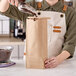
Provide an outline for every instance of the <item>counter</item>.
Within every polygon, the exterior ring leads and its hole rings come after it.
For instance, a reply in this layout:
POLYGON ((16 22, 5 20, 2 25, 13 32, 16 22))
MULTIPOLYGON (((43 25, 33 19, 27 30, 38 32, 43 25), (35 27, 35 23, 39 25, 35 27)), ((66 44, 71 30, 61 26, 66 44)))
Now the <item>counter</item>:
POLYGON ((24 41, 23 41, 20 39, 12 37, 0 37, 0 46, 3 45, 24 45, 24 41))
POLYGON ((62 63, 62 64, 55 68, 51 69, 43 69, 45 70, 41 69, 42 70, 38 69, 27 69, 26 70, 25 65, 23 60, 12 60, 17 63, 16 64, 16 65, 10 67, 4 68, 0 68, 0 76, 76 76, 76 57, 73 58, 65 61, 62 63))
MULTIPOLYGON (((20 60, 17 59, 12 59, 12 61, 16 62, 16 65, 4 68, 0 68, 0 76, 76 76, 76 52, 74 56, 72 59, 69 59, 65 61, 57 67, 56 68, 48 69, 26 69, 25 66, 25 61, 23 60, 18 59, 20 60)), ((18 44, 19 45, 20 44, 24 45, 24 42, 21 41, 17 39, 16 41, 16 39, 12 39, 11 37, 11 39, 5 38, 6 39, 0 38, 0 45, 8 45, 6 44, 10 45, 9 44, 13 45, 18 44)))

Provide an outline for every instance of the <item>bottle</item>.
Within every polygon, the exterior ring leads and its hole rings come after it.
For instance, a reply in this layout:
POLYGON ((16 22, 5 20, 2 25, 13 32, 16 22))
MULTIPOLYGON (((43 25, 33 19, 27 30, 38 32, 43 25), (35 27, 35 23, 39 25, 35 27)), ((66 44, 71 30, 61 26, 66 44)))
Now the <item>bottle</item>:
POLYGON ((18 28, 18 38, 20 38, 22 40, 26 39, 25 38, 25 32, 23 24, 23 22, 18 20, 17 22, 18 28))
POLYGON ((15 26, 15 37, 18 38, 18 26, 15 26))

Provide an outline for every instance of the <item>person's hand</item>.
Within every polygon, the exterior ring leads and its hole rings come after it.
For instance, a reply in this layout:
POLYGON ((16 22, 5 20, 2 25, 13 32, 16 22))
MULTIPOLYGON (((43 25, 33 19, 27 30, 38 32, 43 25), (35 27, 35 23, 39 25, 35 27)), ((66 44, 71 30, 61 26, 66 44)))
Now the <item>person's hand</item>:
POLYGON ((71 54, 67 51, 65 50, 61 52, 58 56, 47 59, 46 59, 44 63, 45 63, 45 68, 54 68, 58 66, 60 64, 66 59, 70 57, 71 54))
POLYGON ((45 63, 45 68, 54 68, 58 66, 61 62, 60 61, 57 57, 51 57, 53 58, 46 59, 44 63, 45 63))
POLYGON ((18 6, 18 0, 8 0, 9 3, 13 5, 18 6))

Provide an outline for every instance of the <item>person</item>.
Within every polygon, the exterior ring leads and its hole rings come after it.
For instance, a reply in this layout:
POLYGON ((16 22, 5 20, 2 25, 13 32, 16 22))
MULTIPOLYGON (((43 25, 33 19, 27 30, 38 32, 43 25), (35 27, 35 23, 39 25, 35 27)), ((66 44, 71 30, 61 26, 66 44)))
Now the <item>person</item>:
MULTIPOLYGON (((66 27, 66 33, 64 37, 64 42, 61 53, 57 56, 49 58, 45 60, 45 68, 54 68, 58 66, 60 64, 65 60, 69 58, 72 58, 74 54, 75 48, 76 32, 75 34, 76 28, 76 13, 74 9, 70 7, 67 7, 66 12, 65 10, 66 20, 66 25, 67 29, 66 27)), ((23 13, 19 11, 17 7, 18 5, 18 0, 0 0, 0 13, 5 15, 11 18, 23 21, 25 24, 26 19, 28 15, 28 14, 23 13), (13 5, 8 4, 10 3, 13 5)), ((61 0, 45 0, 43 5, 42 7, 43 7, 41 10, 47 11, 45 10, 49 11, 64 12, 62 10, 64 7, 64 5, 61 0)), ((32 5, 31 3, 30 5, 32 5)))

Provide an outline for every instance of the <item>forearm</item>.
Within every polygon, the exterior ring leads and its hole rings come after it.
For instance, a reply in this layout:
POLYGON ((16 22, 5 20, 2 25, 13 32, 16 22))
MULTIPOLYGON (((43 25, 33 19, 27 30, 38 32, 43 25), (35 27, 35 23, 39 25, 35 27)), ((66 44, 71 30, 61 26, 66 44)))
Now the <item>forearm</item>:
POLYGON ((0 0, 0 12, 4 12, 8 10, 9 6, 9 4, 8 0, 0 0))
POLYGON ((68 58, 69 56, 70 58, 70 53, 65 50, 63 51, 61 51, 63 52, 56 57, 59 59, 60 63, 61 62, 68 58))

